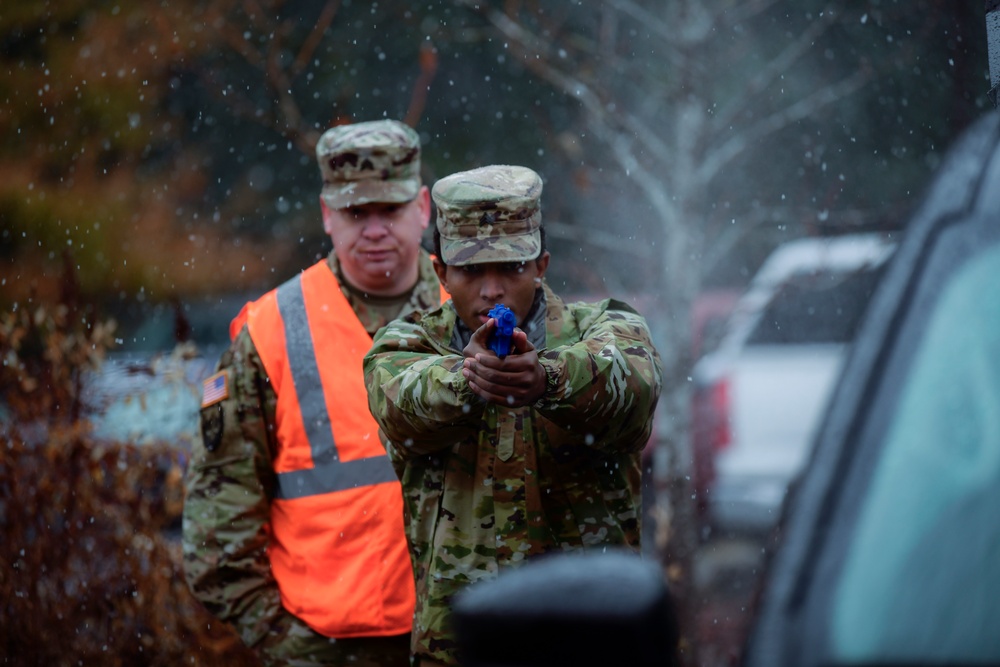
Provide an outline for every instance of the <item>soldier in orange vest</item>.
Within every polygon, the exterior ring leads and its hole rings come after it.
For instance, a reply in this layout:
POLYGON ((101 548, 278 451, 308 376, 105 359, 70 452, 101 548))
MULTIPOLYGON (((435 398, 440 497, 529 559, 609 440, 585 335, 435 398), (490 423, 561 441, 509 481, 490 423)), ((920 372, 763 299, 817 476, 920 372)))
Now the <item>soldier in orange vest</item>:
POLYGON ((183 527, 185 576, 193 592, 214 615, 231 624, 268 665, 408 665, 414 589, 404 529, 401 490, 368 409, 361 362, 376 331, 394 318, 439 305, 443 297, 428 254, 419 246, 430 217, 429 191, 420 181, 420 148, 418 134, 400 122, 385 120, 330 128, 318 142, 317 156, 324 184, 320 198, 324 225, 335 246, 329 256, 242 309, 229 328, 233 342, 205 384, 201 412, 201 439, 195 443, 187 475, 183 527))

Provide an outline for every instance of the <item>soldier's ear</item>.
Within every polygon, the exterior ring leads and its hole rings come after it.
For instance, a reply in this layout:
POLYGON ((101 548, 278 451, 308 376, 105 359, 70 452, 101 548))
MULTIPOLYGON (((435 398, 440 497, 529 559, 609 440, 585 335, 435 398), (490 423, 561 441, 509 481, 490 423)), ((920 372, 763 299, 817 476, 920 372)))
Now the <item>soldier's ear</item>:
POLYGON ((333 219, 332 221, 333 211, 327 205, 321 196, 320 199, 321 211, 324 230, 327 235, 331 235, 333 231, 333 219))
POLYGON ((425 186, 421 186, 416 199, 420 211, 421 221, 421 228, 426 230, 429 225, 431 210, 431 203, 429 189, 425 186))
POLYGON ((550 252, 545 251, 535 260, 536 272, 535 278, 540 281, 544 276, 550 261, 550 252))
POLYGON ((441 285, 444 287, 445 291, 449 291, 447 281, 447 265, 442 262, 437 256, 433 256, 432 261, 433 267, 441 285))

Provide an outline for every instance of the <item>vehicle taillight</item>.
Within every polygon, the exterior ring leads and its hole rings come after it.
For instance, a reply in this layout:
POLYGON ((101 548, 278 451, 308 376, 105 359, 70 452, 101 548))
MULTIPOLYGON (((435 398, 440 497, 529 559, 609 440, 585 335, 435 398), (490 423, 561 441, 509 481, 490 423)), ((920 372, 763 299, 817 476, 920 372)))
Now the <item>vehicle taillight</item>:
POLYGON ((730 398, 729 383, 727 379, 723 379, 713 385, 710 389, 709 400, 708 439, 712 451, 717 452, 725 448, 731 444, 730 415, 730 398))
POLYGON ((729 386, 728 379, 723 379, 709 386, 696 390, 693 399, 693 422, 692 426, 693 444, 693 467, 695 491, 699 510, 707 509, 708 490, 715 477, 715 454, 731 444, 729 386))

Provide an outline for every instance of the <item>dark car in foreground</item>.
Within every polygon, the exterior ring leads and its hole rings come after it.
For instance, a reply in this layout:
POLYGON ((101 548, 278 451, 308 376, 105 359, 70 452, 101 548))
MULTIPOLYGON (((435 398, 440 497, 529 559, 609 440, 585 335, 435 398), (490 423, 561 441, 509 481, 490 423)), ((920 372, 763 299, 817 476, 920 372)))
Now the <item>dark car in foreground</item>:
POLYGON ((749 667, 807 667, 813 665, 945 665, 1000 664, 1000 114, 993 114, 974 125, 955 145, 912 221, 871 303, 815 441, 812 457, 786 508, 779 545, 767 570, 744 662, 749 667))

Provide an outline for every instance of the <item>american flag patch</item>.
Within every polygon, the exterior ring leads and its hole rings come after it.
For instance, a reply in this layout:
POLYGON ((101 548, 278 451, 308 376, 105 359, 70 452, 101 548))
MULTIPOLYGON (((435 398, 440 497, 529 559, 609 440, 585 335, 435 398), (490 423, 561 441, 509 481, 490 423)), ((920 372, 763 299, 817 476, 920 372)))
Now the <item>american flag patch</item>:
POLYGON ((204 408, 219 402, 229 397, 228 386, 228 375, 225 371, 221 371, 204 380, 203 385, 203 394, 201 407, 204 408))

